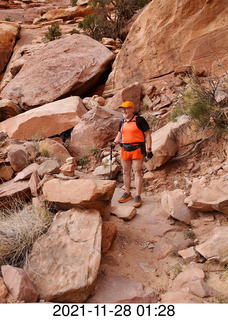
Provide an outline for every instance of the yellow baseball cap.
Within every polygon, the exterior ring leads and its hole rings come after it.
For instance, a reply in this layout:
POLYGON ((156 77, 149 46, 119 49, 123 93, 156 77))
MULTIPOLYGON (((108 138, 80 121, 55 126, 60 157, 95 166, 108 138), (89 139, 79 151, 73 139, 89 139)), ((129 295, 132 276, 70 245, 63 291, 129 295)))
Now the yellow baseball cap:
POLYGON ((130 101, 126 101, 118 108, 134 108, 135 106, 133 105, 135 104, 130 101))

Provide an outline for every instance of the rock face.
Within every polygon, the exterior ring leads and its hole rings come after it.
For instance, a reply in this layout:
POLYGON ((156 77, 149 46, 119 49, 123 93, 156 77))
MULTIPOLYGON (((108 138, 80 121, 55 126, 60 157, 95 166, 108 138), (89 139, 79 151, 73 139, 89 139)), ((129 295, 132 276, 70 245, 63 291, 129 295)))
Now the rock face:
POLYGON ((52 179, 44 184, 43 189, 43 193, 46 200, 53 203, 60 209, 69 209, 73 207, 80 207, 96 209, 100 211, 103 216, 108 214, 110 204, 114 191, 116 185, 116 181, 105 180, 94 180, 86 179, 70 180, 52 179))
POLYGON ((173 72, 181 66, 189 65, 193 65, 198 69, 218 74, 223 73, 222 69, 217 67, 219 60, 227 70, 228 62, 226 54, 228 49, 228 42, 226 41, 228 24, 227 19, 228 8, 226 0, 217 0, 213 1, 203 0, 168 0, 164 2, 163 0, 154 0, 145 8, 139 17, 135 21, 113 66, 113 70, 106 84, 104 95, 108 96, 129 85, 136 81, 140 82, 143 86, 143 91, 150 91, 153 84, 156 78, 173 72))
POLYGON ((52 224, 47 233, 40 237, 35 243, 26 265, 25 269, 40 295, 40 297, 46 301, 76 303, 85 302, 91 293, 95 281, 97 276, 101 257, 101 230, 102 224, 99 212, 95 210, 89 210, 73 209, 65 212, 60 212, 56 215, 52 224))
POLYGON ((74 128, 71 134, 71 138, 69 148, 70 153, 74 156, 82 156, 88 153, 88 148, 96 146, 96 147, 101 148, 107 145, 108 142, 114 140, 119 128, 119 123, 122 118, 121 113, 116 111, 110 110, 99 106, 91 110, 84 115, 81 120, 74 128))
POLYGON ((14 23, 0 22, 0 40, 1 38, 0 45, 0 72, 2 72, 6 65, 10 57, 16 40, 19 30, 19 25, 18 25, 14 23))
POLYGON ((98 42, 87 36, 81 35, 68 35, 57 40, 52 41, 47 44, 43 45, 31 55, 30 59, 27 59, 20 71, 4 88, 1 93, 2 97, 10 99, 24 109, 30 109, 58 99, 67 94, 81 95, 92 88, 102 73, 110 67, 110 62, 116 57, 107 48, 98 42))
POLYGON ((81 117, 87 111, 79 97, 71 97, 54 102, 48 104, 23 113, 16 116, 14 118, 8 119, 0 123, 0 131, 7 133, 8 136, 15 139, 37 139, 49 137, 67 130, 75 126, 79 122, 81 117))

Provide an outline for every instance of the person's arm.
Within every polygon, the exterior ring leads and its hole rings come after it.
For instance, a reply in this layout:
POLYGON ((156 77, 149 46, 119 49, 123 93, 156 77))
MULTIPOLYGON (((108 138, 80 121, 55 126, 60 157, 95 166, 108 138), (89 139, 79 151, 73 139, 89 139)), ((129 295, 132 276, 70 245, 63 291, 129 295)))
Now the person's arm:
POLYGON ((114 138, 114 143, 117 144, 118 144, 118 143, 120 140, 121 134, 119 130, 118 133, 115 139, 114 138))
POLYGON ((152 151, 151 147, 152 149, 152 141, 151 134, 150 130, 148 130, 144 132, 146 140, 146 150, 147 152, 151 152, 152 151))

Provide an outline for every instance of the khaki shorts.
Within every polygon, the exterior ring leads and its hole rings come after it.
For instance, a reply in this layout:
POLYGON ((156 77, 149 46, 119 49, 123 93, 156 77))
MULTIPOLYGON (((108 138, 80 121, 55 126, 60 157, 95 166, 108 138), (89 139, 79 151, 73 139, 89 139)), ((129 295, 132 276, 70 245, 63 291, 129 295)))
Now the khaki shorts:
POLYGON ((123 160, 127 160, 125 161, 129 160, 140 159, 144 157, 144 154, 141 153, 141 149, 139 148, 133 151, 125 151, 122 147, 121 158, 123 160))

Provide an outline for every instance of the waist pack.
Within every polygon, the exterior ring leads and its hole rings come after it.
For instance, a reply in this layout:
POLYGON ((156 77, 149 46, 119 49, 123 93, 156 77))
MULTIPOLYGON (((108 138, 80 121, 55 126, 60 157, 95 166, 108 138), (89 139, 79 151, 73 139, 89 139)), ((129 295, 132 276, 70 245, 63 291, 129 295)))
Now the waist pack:
POLYGON ((134 143, 136 144, 130 143, 125 143, 120 145, 124 148, 124 150, 129 152, 132 151, 137 150, 139 148, 141 149, 141 153, 144 154, 146 153, 145 146, 145 142, 141 142, 137 143, 134 143))

